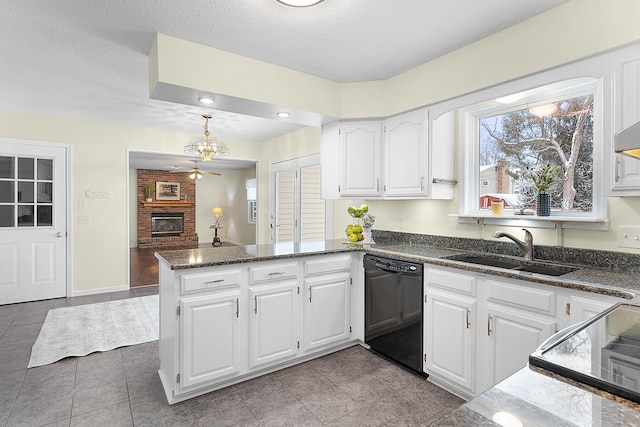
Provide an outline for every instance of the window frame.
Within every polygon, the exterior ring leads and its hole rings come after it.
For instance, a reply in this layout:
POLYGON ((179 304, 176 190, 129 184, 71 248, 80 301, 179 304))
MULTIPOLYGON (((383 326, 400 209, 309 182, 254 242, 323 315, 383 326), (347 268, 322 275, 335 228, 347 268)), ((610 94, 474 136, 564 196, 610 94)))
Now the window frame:
MULTIPOLYGON (((488 92, 499 93, 496 97, 486 101, 473 104, 458 110, 459 125, 461 190, 459 197, 458 216, 463 223, 465 218, 481 219, 485 222, 499 222, 505 225, 505 220, 512 220, 517 225, 519 221, 526 220, 528 226, 550 227, 552 222, 574 223, 573 228, 594 228, 588 223, 604 223, 608 222, 607 201, 604 195, 604 163, 603 154, 606 143, 603 132, 610 124, 611 118, 604 114, 605 98, 605 85, 603 77, 581 77, 579 78, 569 78, 549 84, 542 83, 532 89, 517 90, 517 85, 509 85, 513 93, 524 92, 523 97, 517 101, 509 104, 501 104, 495 99, 506 94, 496 90, 488 92), (591 212, 577 213, 553 212, 550 217, 526 216, 517 216, 507 213, 499 218, 488 211, 480 211, 478 201, 481 185, 478 142, 479 120, 483 118, 570 98, 587 95, 592 93, 594 97, 593 108, 594 119, 593 140, 593 203, 591 212)), ((566 223, 563 227, 568 228, 566 223)))

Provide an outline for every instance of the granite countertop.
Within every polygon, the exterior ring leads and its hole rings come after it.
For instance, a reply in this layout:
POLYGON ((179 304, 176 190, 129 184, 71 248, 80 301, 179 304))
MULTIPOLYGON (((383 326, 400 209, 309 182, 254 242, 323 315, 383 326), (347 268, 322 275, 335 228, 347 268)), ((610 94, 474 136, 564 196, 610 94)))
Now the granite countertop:
MULTIPOLYGON (((251 245, 244 248, 239 246, 219 247, 164 251, 157 252, 156 256, 170 266, 172 270, 179 270, 229 264, 253 262, 350 251, 362 251, 373 254, 398 258, 411 261, 461 269, 469 271, 548 285, 598 293, 626 299, 633 299, 640 290, 640 274, 624 268, 610 269, 591 267, 587 261, 583 264, 572 263, 580 269, 558 277, 526 273, 447 259, 450 256, 475 253, 474 248, 470 250, 460 249, 451 249, 424 243, 388 242, 374 245, 346 244, 340 239, 335 240, 258 245, 251 245)), ((486 252, 477 251, 485 256, 486 252)))
POLYGON ((460 407, 435 424, 439 426, 535 426, 539 427, 586 426, 625 426, 640 425, 640 405, 534 367, 527 366, 460 407))

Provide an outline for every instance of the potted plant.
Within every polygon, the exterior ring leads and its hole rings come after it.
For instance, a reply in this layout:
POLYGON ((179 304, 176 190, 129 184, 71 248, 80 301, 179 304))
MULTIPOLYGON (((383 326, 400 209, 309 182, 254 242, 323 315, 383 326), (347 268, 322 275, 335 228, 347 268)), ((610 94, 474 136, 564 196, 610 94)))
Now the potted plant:
POLYGON ((541 216, 550 216, 551 200, 550 190, 554 185, 557 174, 557 167, 553 164, 547 164, 534 171, 531 177, 537 192, 536 199, 536 215, 541 216))
POLYGON ((144 184, 144 191, 146 202, 152 202, 154 193, 155 191, 155 186, 152 184, 144 184))

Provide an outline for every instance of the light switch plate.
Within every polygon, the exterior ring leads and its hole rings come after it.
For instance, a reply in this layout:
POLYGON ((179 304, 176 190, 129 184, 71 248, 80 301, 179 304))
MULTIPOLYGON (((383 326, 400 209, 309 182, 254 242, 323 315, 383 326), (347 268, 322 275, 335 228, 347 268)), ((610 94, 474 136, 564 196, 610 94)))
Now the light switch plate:
POLYGON ((617 246, 621 247, 632 248, 640 248, 640 226, 620 226, 619 229, 617 246))

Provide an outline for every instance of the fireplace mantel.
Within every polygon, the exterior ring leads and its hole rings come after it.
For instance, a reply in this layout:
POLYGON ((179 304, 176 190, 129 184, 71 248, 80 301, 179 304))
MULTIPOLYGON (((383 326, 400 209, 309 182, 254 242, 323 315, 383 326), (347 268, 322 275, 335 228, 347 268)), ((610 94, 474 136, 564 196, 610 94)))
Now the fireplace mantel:
POLYGON ((192 206, 194 202, 176 201, 163 202, 161 201, 158 201, 154 202, 141 202, 142 206, 147 207, 179 207, 192 206))

